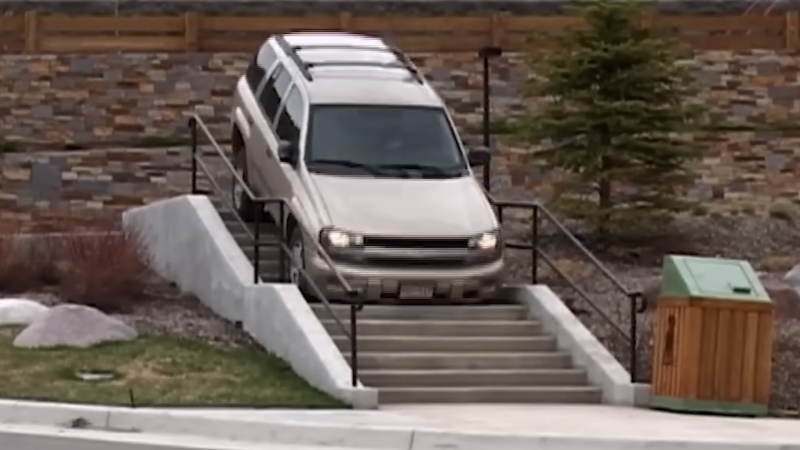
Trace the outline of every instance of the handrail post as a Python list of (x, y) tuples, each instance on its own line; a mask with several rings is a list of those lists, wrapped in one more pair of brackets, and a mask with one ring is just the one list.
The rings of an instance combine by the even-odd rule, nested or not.
[(357, 317), (357, 313), (362, 305), (352, 302), (353, 298), (353, 293), (349, 294), (351, 300), (350, 307), (350, 333), (351, 373), (351, 383), (353, 387), (357, 387), (358, 383), (358, 336)]
[(532, 263), (531, 272), (533, 285), (538, 283), (538, 254), (537, 249), (539, 242), (539, 204), (533, 206), (531, 219), (532, 221)]
[(192, 116), (189, 120), (191, 149), (191, 194), (197, 194), (197, 158), (198, 142), (197, 119)]
[(636, 382), (638, 378), (638, 344), (637, 335), (638, 331), (637, 316), (637, 309), (638, 311), (637, 300), (640, 293), (628, 293), (630, 313), (629, 311), (630, 327), (630, 344), (629, 371), (632, 383)]
[[(281, 200), (279, 203), (279, 221), (278, 226), (280, 242), (286, 243), (290, 251), (294, 251), (289, 245), (286, 233), (285, 224), (285, 211), (284, 204)], [(294, 255), (284, 255), (279, 251), (279, 273), (280, 281), (285, 282), (291, 280), (287, 280), (286, 260), (288, 257)]]
[(253, 249), (254, 253), (254, 258), (253, 265), (254, 269), (253, 280), (254, 284), (259, 284), (260, 262), (260, 229), (261, 219), (264, 207), (263, 201), (255, 201), (254, 222), (254, 245)]

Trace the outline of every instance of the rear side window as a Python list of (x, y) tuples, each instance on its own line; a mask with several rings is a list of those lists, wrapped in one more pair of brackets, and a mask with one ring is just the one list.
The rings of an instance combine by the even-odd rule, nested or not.
[(291, 82), (291, 77), (285, 70), (282, 65), (278, 65), (273, 72), (265, 85), (259, 96), (259, 101), (268, 119), (273, 123), (282, 99)]
[(245, 77), (253, 93), (256, 93), (258, 87), (269, 69), (270, 69), (277, 59), (277, 55), (270, 45), (264, 45), (248, 66)]
[(257, 62), (257, 57), (254, 57), (247, 69), (245, 76), (247, 82), (252, 92), (256, 93), (258, 87), (262, 80), (265, 75), (265, 71)]
[(296, 87), (294, 86), (286, 98), (284, 107), (277, 124), (277, 134), (280, 139), (291, 142), (295, 144), (299, 144), (300, 134), (306, 119), (306, 113), (301, 95)]

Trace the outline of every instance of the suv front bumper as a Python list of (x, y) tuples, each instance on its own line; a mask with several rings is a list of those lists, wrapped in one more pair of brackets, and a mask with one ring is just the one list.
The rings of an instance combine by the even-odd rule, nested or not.
[[(466, 265), (461, 267), (437, 267), (424, 264), (416, 265), (411, 261), (407, 265), (390, 267), (342, 262), (335, 262), (339, 272), (351, 286), (362, 294), (364, 299), (370, 301), (385, 299), (417, 299), (434, 298), (459, 299), (491, 299), (494, 295), (496, 288), (503, 283), (506, 273), (504, 258), (500, 258), (486, 263)], [(321, 289), (329, 300), (344, 300), (346, 295), (333, 270), (321, 257), (316, 256), (307, 261), (306, 270), (317, 286)], [(426, 292), (420, 296), (413, 295), (414, 292)]]

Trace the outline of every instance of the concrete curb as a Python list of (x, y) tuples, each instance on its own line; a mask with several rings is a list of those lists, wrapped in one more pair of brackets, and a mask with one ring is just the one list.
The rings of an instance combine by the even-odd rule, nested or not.
[[(669, 440), (648, 440), (628, 437), (612, 438), (596, 438), (542, 433), (513, 435), (497, 433), (475, 433), (433, 428), (356, 425), (339, 425), (309, 422), (237, 420), (202, 417), (197, 414), (182, 414), (176, 410), (133, 409), (0, 400), (0, 423), (64, 427), (78, 418), (84, 419), (102, 431), (136, 432), (164, 435), (190, 435), (194, 437), (229, 441), (265, 443), (283, 445), (316, 446), (381, 450), (529, 450), (533, 448), (540, 450), (800, 450), (800, 442), (760, 442), (683, 440), (678, 438)], [(0, 430), (0, 442), (7, 443)], [(171, 447), (150, 447), (154, 449), (167, 449)]]

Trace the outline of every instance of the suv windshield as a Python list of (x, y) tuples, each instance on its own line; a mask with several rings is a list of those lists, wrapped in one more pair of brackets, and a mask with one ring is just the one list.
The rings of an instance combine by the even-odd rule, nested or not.
[(309, 170), (318, 173), (400, 178), (448, 178), (461, 177), (468, 174), (466, 163), (453, 130), (443, 108), (357, 105), (319, 105), (312, 108), (310, 125), (305, 158)]

